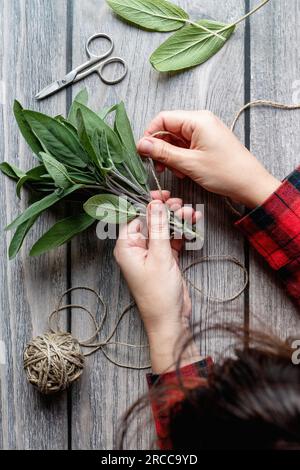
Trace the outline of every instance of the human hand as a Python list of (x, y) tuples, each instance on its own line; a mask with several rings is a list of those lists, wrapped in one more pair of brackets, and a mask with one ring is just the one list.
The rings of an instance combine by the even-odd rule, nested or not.
[[(174, 351), (179, 341), (184, 342), (190, 334), (189, 327), (189, 320), (191, 309), (191, 303), (187, 288), (178, 264), (179, 252), (182, 247), (182, 240), (174, 240), (170, 241), (168, 217), (165, 205), (158, 199), (150, 203), (147, 209), (147, 216), (149, 236), (148, 241), (143, 232), (143, 223), (142, 219), (136, 219), (121, 229), (114, 253), (116, 260), (120, 267), (138, 306), (149, 340), (152, 368), (155, 373), (160, 373), (165, 371), (173, 365), (175, 360)], [(190, 208), (181, 209), (182, 201), (178, 199), (170, 199), (168, 191), (163, 191), (163, 196), (167, 206), (173, 210), (177, 209), (176, 216), (184, 218), (188, 216), (196, 222), (197, 214)], [(198, 352), (193, 344), (184, 353), (182, 360), (183, 365), (200, 360)], [(158, 192), (153, 192), (152, 197), (159, 197)]]
[[(208, 111), (167, 111), (161, 113), (152, 121), (138, 145), (138, 149), (141, 155), (148, 156), (155, 160), (158, 171), (163, 171), (167, 166), (179, 177), (188, 176), (201, 186), (209, 191), (228, 197), (252, 209), (261, 204), (282, 184), (269, 173), (258, 161), (238, 140), (234, 135), (218, 118)], [(157, 132), (171, 132), (175, 137), (165, 136), (161, 138), (150, 137)]]

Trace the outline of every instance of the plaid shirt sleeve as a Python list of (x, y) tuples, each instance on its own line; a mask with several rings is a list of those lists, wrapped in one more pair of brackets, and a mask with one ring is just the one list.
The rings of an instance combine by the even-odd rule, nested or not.
[(300, 167), (298, 167), (282, 184), (275, 193), (270, 196), (263, 204), (255, 209), (235, 224), (249, 240), (251, 244), (277, 273), (283, 282), (289, 295), (293, 298), (297, 305), (300, 306)]
[(183, 388), (190, 389), (201, 386), (206, 386), (207, 381), (206, 379), (212, 367), (213, 362), (210, 356), (202, 361), (185, 366), (178, 371), (174, 371), (160, 375), (151, 374), (147, 374), (147, 379), (150, 390), (150, 397), (157, 435), (158, 437), (157, 443), (159, 448), (163, 450), (172, 450), (172, 444), (169, 435), (169, 421), (170, 411), (174, 405), (184, 399), (184, 392)]

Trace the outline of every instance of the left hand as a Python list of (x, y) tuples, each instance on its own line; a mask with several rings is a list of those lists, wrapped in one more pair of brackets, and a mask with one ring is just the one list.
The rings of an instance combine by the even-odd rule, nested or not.
[[(142, 234), (142, 222), (139, 218), (122, 228), (114, 253), (116, 260), (120, 267), (138, 306), (149, 340), (152, 366), (155, 373), (161, 373), (174, 364), (174, 349), (179, 340), (185, 340), (189, 334), (189, 319), (191, 311), (191, 303), (187, 288), (178, 264), (179, 254), (183, 244), (182, 240), (170, 240), (168, 219), (166, 209), (160, 198), (159, 192), (155, 191), (151, 194), (155, 200), (149, 204), (147, 213), (149, 234), (149, 241)], [(181, 208), (183, 202), (179, 199), (171, 198), (169, 191), (163, 191), (164, 202), (173, 210), (177, 208), (176, 215), (183, 218), (188, 218), (195, 222), (198, 215), (190, 208)], [(193, 345), (185, 351), (183, 359), (184, 363), (191, 363), (199, 359), (199, 355)]]

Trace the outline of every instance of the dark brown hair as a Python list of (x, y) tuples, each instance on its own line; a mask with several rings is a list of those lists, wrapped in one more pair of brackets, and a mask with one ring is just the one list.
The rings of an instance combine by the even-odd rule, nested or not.
[[(247, 332), (247, 344), (245, 345), (245, 332), (243, 328), (234, 325), (218, 326), (213, 328), (233, 334), (238, 339), (234, 357), (225, 358), (214, 365), (206, 381), (200, 379), (198, 385), (187, 388), (180, 378), (180, 372), (178, 366), (178, 388), (182, 392), (183, 400), (176, 403), (169, 411), (169, 440), (171, 440), (173, 449), (187, 450), (196, 449), (300, 449), (300, 366), (292, 364), (292, 355), (294, 351), (291, 346), (291, 340), (283, 341), (274, 336), (255, 331)], [(164, 403), (163, 397), (171, 391), (157, 383), (146, 397), (141, 398), (126, 414), (123, 422), (121, 442), (122, 448), (128, 427), (138, 412), (144, 408), (151, 400)]]

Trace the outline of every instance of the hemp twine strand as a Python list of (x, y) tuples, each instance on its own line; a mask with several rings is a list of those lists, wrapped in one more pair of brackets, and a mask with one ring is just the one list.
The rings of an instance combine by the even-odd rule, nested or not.
[[(125, 364), (120, 362), (111, 357), (104, 347), (110, 345), (116, 345), (140, 349), (149, 347), (146, 345), (140, 345), (112, 340), (122, 319), (136, 303), (132, 302), (125, 307), (108, 336), (102, 341), (95, 341), (100, 333), (107, 318), (107, 307), (101, 295), (89, 287), (80, 286), (68, 289), (60, 297), (56, 308), (49, 316), (48, 320), (50, 332), (36, 338), (29, 342), (24, 351), (24, 367), (28, 381), (36, 387), (42, 394), (51, 394), (64, 390), (81, 376), (84, 368), (85, 358), (100, 350), (109, 361), (119, 367), (137, 370), (147, 369), (152, 366), (148, 364), (138, 366), (129, 363)], [(73, 308), (84, 310), (91, 319), (94, 326), (94, 333), (90, 338), (83, 340), (78, 340), (69, 333), (60, 329), (59, 322), (59, 313), (64, 310)], [(245, 291), (249, 281), (248, 272), (241, 262), (229, 255), (208, 255), (197, 259), (188, 264), (183, 270), (183, 275), (192, 267), (201, 263), (220, 260), (232, 262), (241, 268), (244, 273), (244, 283), (238, 292), (227, 298), (214, 297), (206, 294), (197, 286), (186, 277), (187, 282), (196, 290), (210, 301), (222, 303), (233, 301)], [(64, 296), (73, 291), (81, 289), (92, 292), (97, 296), (98, 302), (102, 304), (104, 311), (101, 321), (97, 322), (95, 314), (82, 305), (74, 304), (61, 305)], [(284, 110), (293, 110), (300, 109), (300, 104), (288, 105), (268, 100), (255, 100), (244, 105), (237, 113), (230, 128), (233, 133), (238, 121), (243, 112), (251, 107), (260, 106), (266, 106)], [(149, 158), (149, 166), (163, 201), (162, 189), (155, 171), (153, 160)], [(187, 144), (183, 139), (168, 131), (160, 131), (151, 136), (168, 135)], [(243, 216), (233, 205), (229, 198), (225, 198), (227, 204), (233, 213), (239, 216)], [(91, 350), (83, 353), (81, 348), (86, 348)]]
[[(277, 109), (286, 110), (295, 110), (300, 109), (300, 104), (290, 105), (277, 102), (270, 100), (254, 100), (249, 102), (240, 108), (235, 117), (231, 125), (230, 130), (234, 132), (237, 123), (239, 119), (244, 112), (244, 111), (253, 107), (265, 106)], [(227, 205), (230, 209), (233, 214), (241, 218), (243, 215), (239, 210), (235, 208), (231, 199), (226, 196), (225, 201)]]

